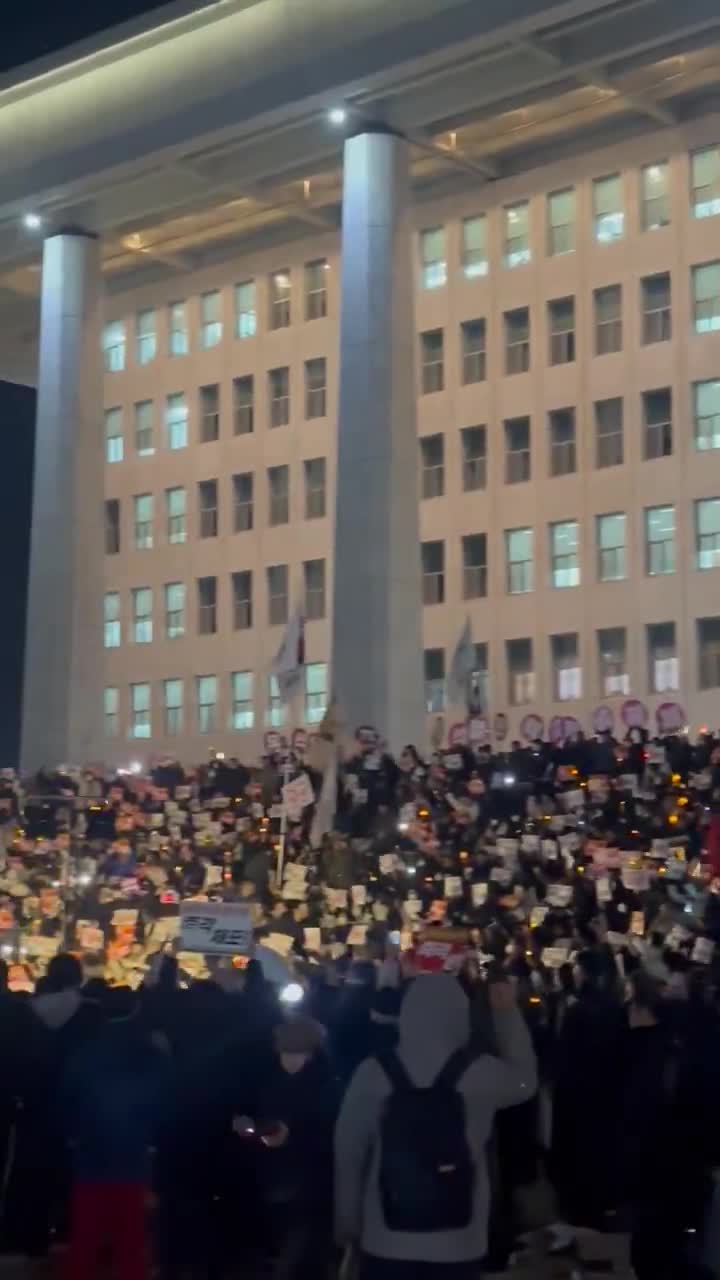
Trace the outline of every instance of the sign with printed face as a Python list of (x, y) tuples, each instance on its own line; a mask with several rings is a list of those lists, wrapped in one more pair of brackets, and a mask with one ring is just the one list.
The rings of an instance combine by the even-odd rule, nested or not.
[(532, 713), (525, 716), (521, 722), (520, 729), (521, 736), (527, 741), (533, 741), (543, 736), (544, 728), (544, 720), (538, 715)]
[(614, 724), (614, 712), (610, 707), (602, 705), (594, 709), (591, 721), (593, 731), (597, 734), (611, 732)]
[(253, 929), (250, 911), (247, 906), (235, 903), (208, 903), (189, 900), (181, 903), (181, 945), (183, 950), (208, 954), (250, 954), (253, 940)]
[(643, 728), (647, 725), (648, 719), (648, 713), (647, 708), (644, 703), (637, 699), (628, 699), (623, 704), (621, 711), (621, 715), (623, 722), (627, 728)]
[(467, 725), (465, 721), (461, 721), (451, 725), (448, 731), (448, 743), (450, 748), (467, 745)]
[(489, 725), (486, 716), (478, 713), (470, 717), (467, 722), (467, 733), (470, 744), (474, 746), (485, 743), (489, 740), (490, 734)]
[(687, 717), (684, 709), (678, 702), (665, 702), (658, 706), (655, 713), (657, 725), (660, 732), (665, 733), (677, 732), (687, 726)]

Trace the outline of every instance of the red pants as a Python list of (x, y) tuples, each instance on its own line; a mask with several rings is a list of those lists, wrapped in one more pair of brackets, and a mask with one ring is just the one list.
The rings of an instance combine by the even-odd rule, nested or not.
[(148, 1274), (145, 1210), (146, 1187), (140, 1183), (79, 1183), (74, 1186), (72, 1195), (70, 1240), (65, 1262), (65, 1280), (96, 1280), (100, 1268), (99, 1253), (106, 1249), (110, 1252), (116, 1280), (147, 1280)]

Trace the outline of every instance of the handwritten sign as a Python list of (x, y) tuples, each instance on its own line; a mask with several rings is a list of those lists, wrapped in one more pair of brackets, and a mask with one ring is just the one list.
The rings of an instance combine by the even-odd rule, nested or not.
[(206, 903), (186, 901), (181, 904), (181, 943), (184, 951), (208, 954), (249, 954), (252, 946), (253, 936), (252, 920), (248, 907), (237, 903)]

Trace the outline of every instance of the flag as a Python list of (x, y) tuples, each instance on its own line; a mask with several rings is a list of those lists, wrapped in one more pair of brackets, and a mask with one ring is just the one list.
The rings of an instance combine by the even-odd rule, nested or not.
[(282, 702), (287, 703), (291, 701), (300, 686), (305, 660), (304, 621), (302, 613), (298, 610), (288, 624), (282, 642), (272, 665), (272, 674), (276, 677)]
[(472, 641), (471, 624), (468, 616), (455, 649), (446, 683), (447, 702), (451, 705), (461, 705), (466, 706), (470, 690), (471, 677), (475, 668), (475, 649)]
[(333, 830), (336, 810), (339, 742), (339, 727), (335, 700), (333, 697), (326, 711), (323, 720), (318, 727), (318, 736), (316, 750), (316, 768), (319, 762), (318, 756), (323, 755), (323, 778), (310, 833), (311, 848), (318, 848), (325, 833)]

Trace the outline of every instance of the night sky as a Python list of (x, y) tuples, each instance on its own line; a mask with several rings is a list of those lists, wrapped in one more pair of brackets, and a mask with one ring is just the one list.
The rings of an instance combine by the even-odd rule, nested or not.
[(13, 6), (13, 17), (11, 22), (9, 12), (3, 24), (2, 39), (0, 43), (0, 73), (23, 63), (55, 52), (70, 44), (110, 27), (161, 7), (168, 0), (68, 0), (67, 4), (59, 0), (25, 0), (25, 4)]

